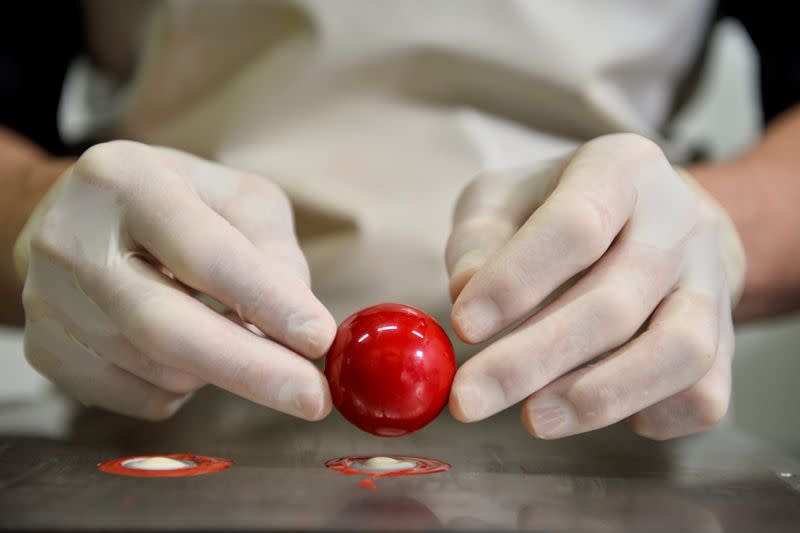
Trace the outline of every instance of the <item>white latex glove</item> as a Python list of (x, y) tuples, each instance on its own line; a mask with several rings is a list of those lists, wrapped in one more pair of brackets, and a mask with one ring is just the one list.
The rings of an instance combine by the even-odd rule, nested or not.
[(516, 172), (481, 176), (465, 189), (457, 205), (446, 255), (454, 304), (451, 317), (458, 335), (466, 342), (481, 343), (522, 318), (524, 322), (466, 362), (457, 372), (449, 401), (452, 414), (461, 421), (478, 421), (523, 400), (522, 419), (529, 431), (540, 438), (556, 438), (596, 429), (629, 417), (635, 432), (658, 440), (688, 434), (711, 426), (725, 414), (729, 400), (734, 340), (730, 304), (738, 297), (744, 278), (744, 254), (731, 221), (720, 207), (670, 164), (655, 143), (630, 133), (595, 138), (565, 159)]
[[(164, 419), (174, 413), (196, 389), (209, 382), (258, 403), (311, 421), (325, 417), (330, 410), (330, 395), (324, 376), (308, 359), (323, 356), (335, 335), (336, 321), (310, 291), (308, 267), (295, 239), (291, 208), (284, 194), (271, 182), (178, 151), (117, 140), (91, 148), (59, 180), (40, 203), (17, 241), (14, 258), (25, 281), (23, 300), (26, 313), (25, 354), (35, 368), (84, 403), (145, 419)], [(234, 310), (225, 317), (194, 297), (202, 293)]]

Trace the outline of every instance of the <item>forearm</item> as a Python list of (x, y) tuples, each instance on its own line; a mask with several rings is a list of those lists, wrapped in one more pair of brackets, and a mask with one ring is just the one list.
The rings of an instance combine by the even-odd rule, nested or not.
[(70, 164), (69, 160), (52, 158), (25, 139), (0, 126), (0, 324), (21, 324), (23, 320), (23, 312), (21, 302), (22, 283), (16, 275), (13, 258), (13, 249), (14, 243), (25, 222), (39, 200), (58, 177)]
[(742, 240), (747, 258), (747, 271), (743, 295), (734, 313), (739, 321), (800, 309), (800, 151), (796, 149), (800, 136), (800, 106), (797, 106), (771, 123), (760, 143), (750, 151), (737, 159), (717, 164), (695, 166), (688, 170), (722, 205), (733, 219)]

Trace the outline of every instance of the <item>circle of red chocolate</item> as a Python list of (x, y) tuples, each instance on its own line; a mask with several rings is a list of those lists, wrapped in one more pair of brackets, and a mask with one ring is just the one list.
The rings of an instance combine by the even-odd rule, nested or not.
[(370, 468), (362, 468), (359, 466), (372, 457), (366, 456), (351, 456), (330, 460), (325, 463), (325, 467), (343, 474), (358, 475), (363, 475), (373, 477), (399, 476), (432, 474), (444, 472), (449, 470), (451, 465), (438, 460), (408, 456), (392, 456), (390, 457), (400, 462), (408, 462), (416, 464), (412, 468), (396, 470), (387, 470), (383, 471)]
[[(141, 477), (189, 477), (203, 475), (222, 471), (231, 467), (234, 462), (228, 459), (188, 454), (169, 454), (167, 455), (137, 456), (120, 458), (101, 463), (97, 467), (99, 471), (117, 475)], [(136, 460), (150, 459), (151, 458), (168, 458), (183, 462), (193, 462), (195, 466), (163, 470), (150, 470), (125, 466), (126, 464)]]
[(329, 384), (333, 404), (348, 421), (363, 430), (376, 435), (392, 437), (404, 435), (420, 429), (435, 419), (447, 403), (456, 367), (453, 347), (446, 333), (434, 319), (422, 311), (407, 305), (386, 303), (364, 309), (350, 316), (341, 323), (325, 361), (325, 374)]

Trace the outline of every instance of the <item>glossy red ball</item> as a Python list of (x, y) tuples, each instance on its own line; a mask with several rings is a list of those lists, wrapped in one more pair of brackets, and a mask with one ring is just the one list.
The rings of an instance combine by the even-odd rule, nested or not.
[(419, 309), (406, 305), (386, 303), (364, 309), (352, 315), (341, 323), (325, 361), (325, 372), (330, 388), (333, 404), (346, 419), (364, 431), (381, 436), (400, 436), (420, 429), (436, 418), (447, 402), (456, 367), (452, 344), (441, 326), (431, 317)]

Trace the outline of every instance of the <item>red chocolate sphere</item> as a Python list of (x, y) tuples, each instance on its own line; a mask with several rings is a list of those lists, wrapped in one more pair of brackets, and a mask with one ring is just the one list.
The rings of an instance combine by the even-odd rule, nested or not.
[(420, 429), (436, 418), (447, 402), (456, 367), (452, 344), (441, 326), (430, 316), (418, 309), (406, 305), (386, 303), (364, 309), (350, 316), (340, 325), (325, 362), (325, 372), (329, 385), (333, 403), (345, 418), (359, 428), (375, 435), (391, 437), (404, 435)]

